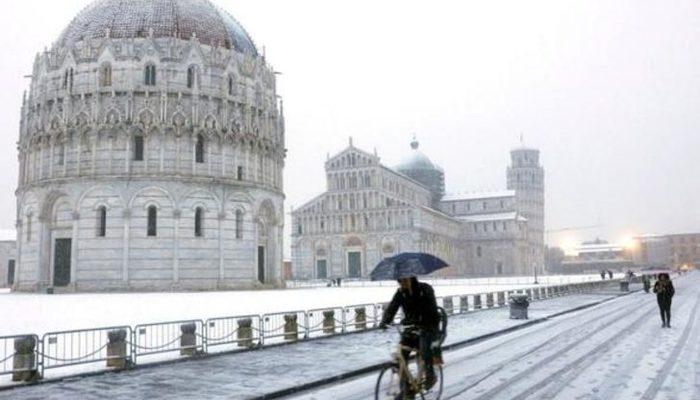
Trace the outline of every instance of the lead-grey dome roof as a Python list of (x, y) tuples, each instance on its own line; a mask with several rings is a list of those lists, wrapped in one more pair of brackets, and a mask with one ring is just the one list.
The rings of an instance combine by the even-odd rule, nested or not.
[(399, 163), (394, 169), (398, 171), (404, 173), (412, 171), (427, 170), (433, 170), (443, 172), (442, 168), (433, 162), (423, 153), (419, 149), (419, 143), (415, 138), (411, 144), (412, 152)]
[(229, 14), (207, 0), (97, 0), (88, 6), (78, 14), (60, 36), (58, 44), (63, 46), (86, 39), (103, 38), (108, 34), (113, 38), (126, 38), (147, 37), (152, 30), (154, 37), (174, 37), (188, 40), (194, 33), (200, 42), (209, 45), (217, 44), (244, 53), (257, 55), (256, 47), (244, 28)]

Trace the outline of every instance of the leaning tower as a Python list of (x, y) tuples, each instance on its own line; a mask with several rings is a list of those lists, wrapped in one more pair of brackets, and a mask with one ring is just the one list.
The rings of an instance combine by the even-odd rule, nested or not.
[(540, 274), (544, 269), (544, 170), (539, 161), (540, 151), (532, 148), (520, 147), (511, 151), (511, 163), (507, 171), (507, 185), (509, 190), (514, 190), (516, 195), (517, 211), (528, 219), (528, 244), (525, 273), (532, 273), (535, 269)]

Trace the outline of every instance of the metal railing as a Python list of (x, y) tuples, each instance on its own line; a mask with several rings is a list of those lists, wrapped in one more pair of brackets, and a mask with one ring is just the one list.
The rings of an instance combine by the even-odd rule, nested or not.
[[(244, 350), (252, 348), (369, 330), (378, 327), (387, 303), (320, 308), (311, 310), (271, 313), (260, 315), (235, 316), (197, 320), (187, 320), (124, 326), (54, 332), (45, 333), (40, 339), (37, 335), (17, 335), (0, 337), (0, 375), (13, 374), (14, 381), (29, 381), (42, 378), (46, 371), (67, 367), (104, 362), (107, 368), (118, 369), (170, 359)], [(532, 302), (571, 294), (589, 291), (611, 284), (611, 280), (547, 286), (536, 286), (514, 290), (501, 290), (496, 292), (443, 296), (436, 299), (449, 315), (462, 314), (474, 311), (507, 306), (510, 295), (517, 293), (526, 293)], [(398, 312), (394, 321), (402, 320), (402, 313)]]

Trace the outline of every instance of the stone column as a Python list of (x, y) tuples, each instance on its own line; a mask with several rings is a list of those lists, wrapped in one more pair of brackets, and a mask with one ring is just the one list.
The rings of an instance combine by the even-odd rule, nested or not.
[(15, 353), (13, 357), (13, 371), (12, 378), (12, 382), (19, 382), (23, 381), (28, 382), (38, 378), (37, 371), (37, 366), (35, 350), (37, 345), (35, 337), (31, 336), (26, 336), (14, 339), (14, 347)]
[(192, 356), (196, 354), (196, 343), (197, 345), (196, 330), (197, 326), (193, 322), (188, 324), (182, 324), (180, 327), (181, 331), (180, 344), (180, 354), (184, 356)]
[(123, 369), (127, 367), (127, 342), (126, 344), (127, 332), (125, 329), (121, 329), (108, 332), (108, 338), (109, 342), (107, 346), (107, 367), (110, 367), (119, 369)]
[(328, 310), (323, 312), (323, 334), (333, 334), (336, 332), (335, 325), (335, 310)]
[(460, 313), (466, 313), (469, 311), (469, 307), (468, 296), (461, 296), (460, 299)]
[(129, 277), (130, 239), (130, 224), (131, 212), (129, 208), (125, 208), (123, 212), (123, 222), (124, 230), (123, 234), (122, 275), (123, 282), (126, 287), (130, 286), (129, 285)]
[(237, 335), (238, 343), (238, 347), (253, 347), (253, 342), (252, 338), (253, 334), (252, 325), (252, 318), (245, 318), (237, 321), (238, 329)]
[(173, 225), (174, 229), (173, 248), (173, 284), (179, 284), (179, 230), (181, 214), (181, 210), (175, 209), (173, 212)]
[(288, 314), (284, 316), (285, 323), (284, 326), (284, 339), (286, 340), (293, 341), (298, 340), (298, 324), (297, 320), (298, 318), (296, 314)]
[(365, 307), (359, 307), (354, 309), (355, 317), (355, 329), (358, 330), (363, 330), (367, 328), (367, 324), (366, 309)]

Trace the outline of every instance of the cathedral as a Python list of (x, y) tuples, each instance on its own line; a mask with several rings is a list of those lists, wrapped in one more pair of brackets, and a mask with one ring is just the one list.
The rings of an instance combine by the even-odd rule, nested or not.
[(283, 109), (277, 95), (275, 73), (243, 27), (229, 14), (206, 0), (97, 0), (79, 13), (51, 46), (35, 57), (30, 89), (23, 101), (18, 145), (20, 169), (17, 195), (17, 266), (14, 290), (34, 291), (52, 288), (65, 291), (186, 290), (268, 287), (280, 285), (283, 248), (283, 169), (286, 155)]
[(376, 151), (372, 154), (355, 147), (351, 139), (348, 148), (326, 161), (327, 191), (292, 212), (292, 270), (294, 279), (365, 278), (382, 259), (403, 252), (424, 252), (437, 255), (451, 266), (439, 272), (444, 276), (460, 277), (469, 276), (524, 275), (544, 272), (544, 170), (539, 161), (539, 150), (520, 146), (511, 151), (511, 164), (507, 169), (507, 191), (456, 195), (445, 194), (445, 172), (420, 150), (418, 141), (412, 141), (410, 154), (394, 169), (383, 165)]

